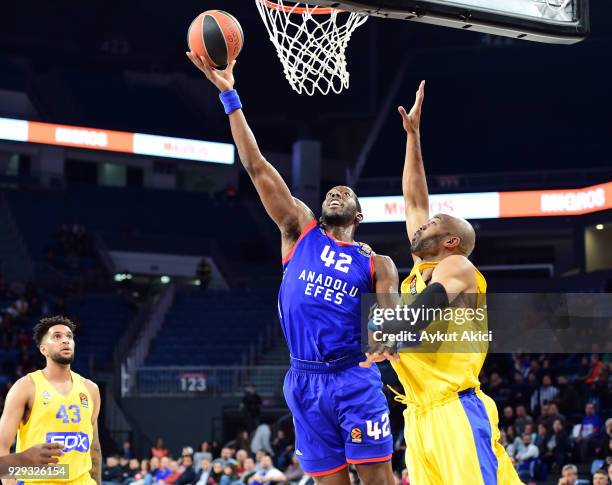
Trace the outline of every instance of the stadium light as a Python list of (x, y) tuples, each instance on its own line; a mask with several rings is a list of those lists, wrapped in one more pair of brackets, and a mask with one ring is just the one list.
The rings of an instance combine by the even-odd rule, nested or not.
[(602, 230), (604, 229), (604, 225), (602, 224), (598, 224), (594, 227), (598, 230)]
[(162, 284), (168, 284), (170, 281), (170, 277), (165, 275), (161, 276), (160, 280)]

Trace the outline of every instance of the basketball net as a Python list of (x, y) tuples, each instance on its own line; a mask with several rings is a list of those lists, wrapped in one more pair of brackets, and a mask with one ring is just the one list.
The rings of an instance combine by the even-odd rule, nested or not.
[(286, 77), (293, 89), (300, 94), (304, 93), (311, 96), (317, 91), (326, 96), (330, 91), (338, 94), (349, 87), (349, 75), (346, 62), (345, 51), (352, 34), (356, 28), (366, 22), (367, 17), (353, 12), (344, 12), (337, 9), (314, 6), (303, 3), (286, 2), (285, 0), (255, 0), (259, 11), (268, 31), (270, 39), (275, 47)]

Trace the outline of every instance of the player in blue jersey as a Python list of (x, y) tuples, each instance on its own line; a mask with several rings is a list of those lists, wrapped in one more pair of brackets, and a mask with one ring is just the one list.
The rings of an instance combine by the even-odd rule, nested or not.
[(362, 367), (358, 364), (364, 359), (361, 350), (360, 304), (361, 294), (375, 291), (380, 294), (380, 304), (387, 305), (398, 290), (398, 271), (390, 258), (374, 254), (369, 247), (354, 241), (355, 230), (363, 218), (357, 196), (349, 187), (337, 186), (328, 191), (323, 202), (321, 219), (316, 220), (312, 212), (305, 204), (293, 197), (277, 170), (263, 157), (241, 109), (239, 98), (233, 88), (233, 64), (223, 71), (214, 70), (192, 53), (186, 53), (191, 60), (221, 92), (220, 97), (229, 116), (232, 133), (241, 161), (251, 178), (268, 213), (281, 230), (283, 275), (278, 304), (279, 316), (291, 355), (291, 367), (285, 378), (284, 391), (287, 403), (293, 415), (296, 435), (296, 453), (305, 472), (314, 477), (320, 485), (349, 485), (348, 464), (354, 464), (364, 485), (392, 485), (394, 481), (391, 465), (392, 445), (388, 408), (377, 366)]

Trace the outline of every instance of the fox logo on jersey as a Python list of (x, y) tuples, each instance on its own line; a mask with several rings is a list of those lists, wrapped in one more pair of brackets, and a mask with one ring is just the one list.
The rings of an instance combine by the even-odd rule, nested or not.
[(87, 434), (79, 432), (51, 432), (46, 434), (46, 443), (57, 443), (63, 445), (63, 452), (76, 451), (85, 453), (89, 451), (90, 446), (89, 438)]

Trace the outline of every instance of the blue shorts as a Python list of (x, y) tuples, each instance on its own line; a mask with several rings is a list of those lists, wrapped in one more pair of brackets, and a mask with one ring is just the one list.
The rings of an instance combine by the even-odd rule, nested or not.
[(364, 368), (358, 367), (360, 356), (325, 363), (305, 361), (291, 358), (291, 367), (284, 380), (284, 395), (293, 416), (296, 438), (296, 454), (304, 471), (312, 476), (325, 475), (335, 472), (351, 464), (363, 464), (390, 461), (393, 450), (393, 440), (391, 434), (387, 401), (382, 389), (380, 373), (377, 367)]

